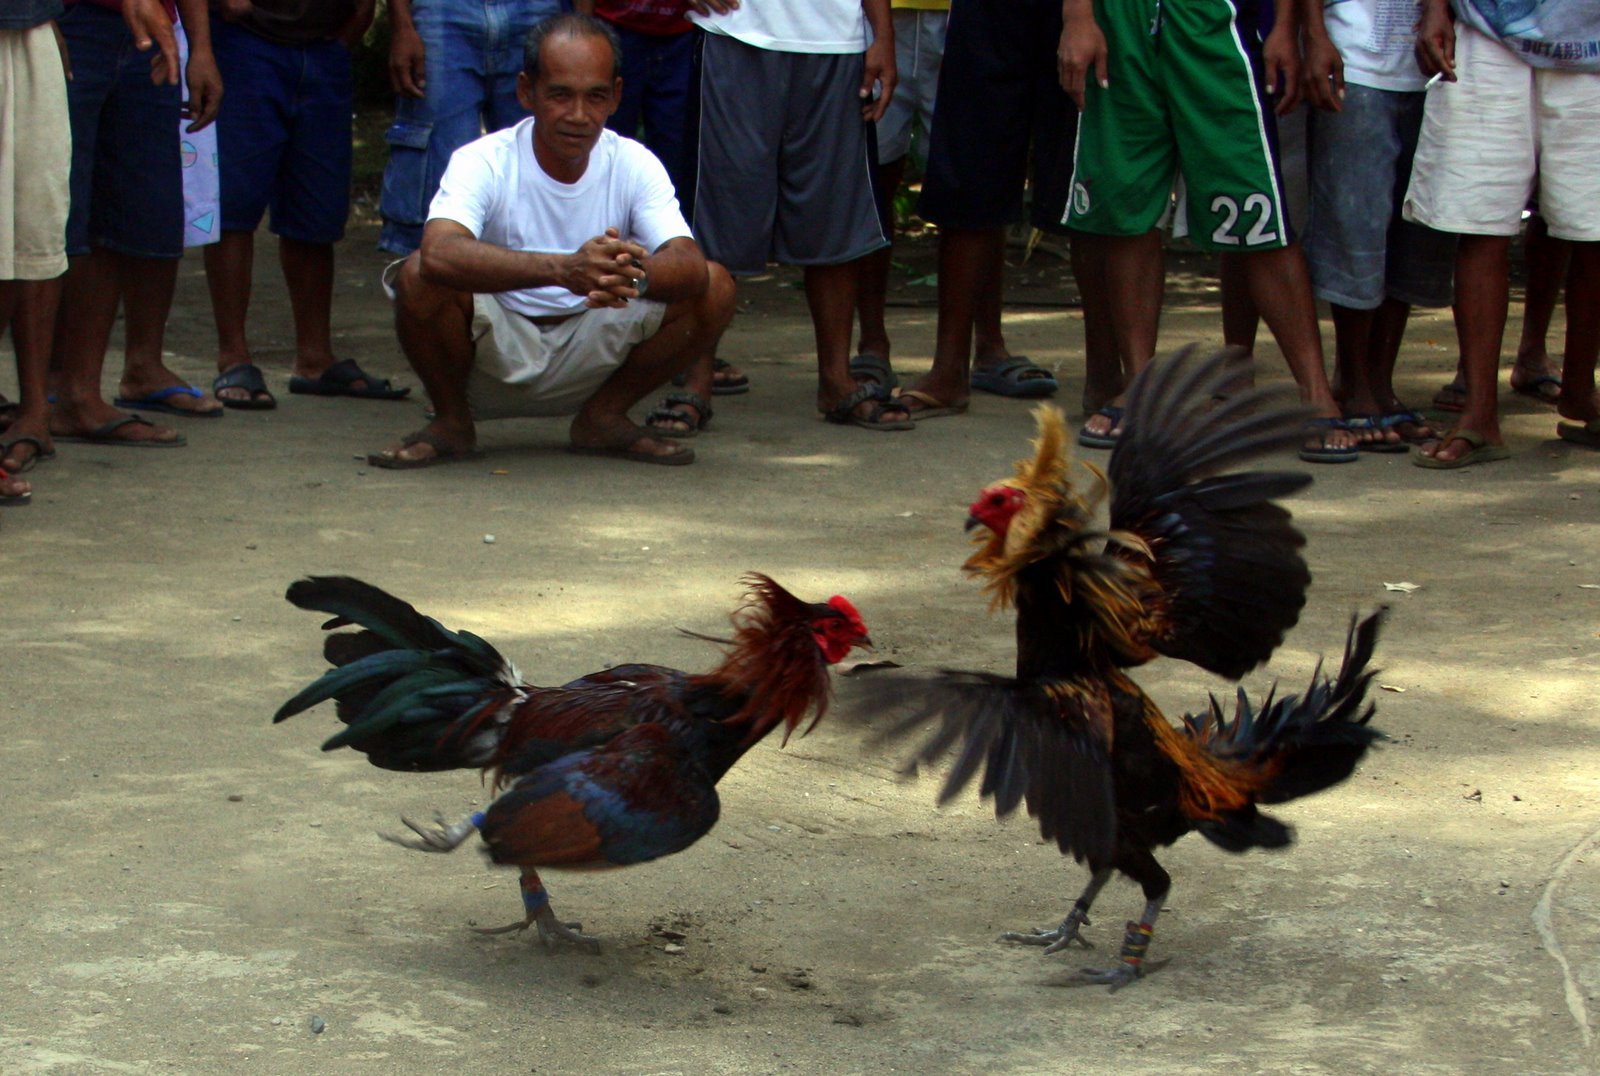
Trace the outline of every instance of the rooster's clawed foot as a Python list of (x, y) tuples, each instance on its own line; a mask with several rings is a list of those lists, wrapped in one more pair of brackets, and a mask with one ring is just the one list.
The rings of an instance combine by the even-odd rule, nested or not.
[(1092, 944), (1079, 933), (1080, 926), (1091, 925), (1086, 913), (1074, 908), (1055, 929), (1041, 928), (1026, 932), (1018, 931), (1009, 931), (1002, 934), (999, 940), (1028, 945), (1045, 946), (1045, 956), (1060, 951), (1075, 942), (1084, 948), (1092, 948)]
[(477, 828), (472, 817), (453, 824), (447, 823), (442, 813), (435, 811), (433, 823), (419, 823), (403, 816), (401, 820), (416, 836), (379, 833), (384, 839), (410, 849), (435, 853), (449, 853), (466, 840)]
[(528, 915), (524, 920), (492, 928), (473, 927), (474, 932), (484, 935), (496, 935), (525, 930), (531, 925), (537, 929), (541, 942), (548, 948), (553, 948), (558, 941), (572, 944), (596, 954), (600, 952), (599, 939), (581, 933), (582, 922), (564, 922), (559, 920), (547, 905)]

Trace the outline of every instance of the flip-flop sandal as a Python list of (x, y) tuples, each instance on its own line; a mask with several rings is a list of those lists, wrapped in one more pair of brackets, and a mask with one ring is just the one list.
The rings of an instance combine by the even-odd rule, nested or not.
[(713, 380), (712, 395), (738, 395), (750, 392), (750, 382), (748, 376), (741, 373), (734, 375), (729, 373), (732, 369), (732, 364), (719, 358), (713, 360)]
[[(1541, 373), (1521, 385), (1511, 385), (1512, 391), (1519, 395), (1533, 399), (1548, 405), (1555, 405), (1559, 399), (1562, 382), (1559, 377)], [(1540, 390), (1545, 386), (1552, 386), (1555, 391), (1548, 393)]]
[(1464, 410), (1466, 391), (1464, 385), (1457, 381), (1453, 381), (1441, 387), (1432, 399), (1432, 405), (1435, 410), (1448, 413), (1459, 413)]
[[(213, 391), (225, 407), (240, 410), (269, 410), (277, 407), (277, 401), (267, 387), (261, 370), (252, 363), (241, 363), (228, 368), (213, 379)], [(249, 399), (236, 399), (224, 397), (220, 393), (226, 389), (241, 389), (250, 393)]]
[[(11, 495), (0, 495), (0, 508), (19, 507), (26, 507), (31, 503), (32, 491), (26, 493)], [(0, 467), (0, 482), (3, 482), (13, 476), (9, 472)]]
[(1094, 414), (1109, 419), (1111, 423), (1111, 430), (1103, 434), (1092, 433), (1086, 426), (1080, 428), (1077, 438), (1078, 443), (1085, 447), (1097, 449), (1114, 449), (1120, 440), (1120, 434), (1113, 432), (1123, 417), (1123, 407), (1116, 405), (1106, 405), (1099, 408)]
[(1356, 447), (1358, 451), (1390, 454), (1407, 452), (1410, 448), (1404, 440), (1388, 441), (1385, 436), (1392, 423), (1387, 426), (1381, 422), (1382, 416), (1366, 415), (1351, 415), (1345, 417), (1345, 428), (1355, 433), (1372, 432), (1378, 434), (1378, 439), (1370, 441), (1358, 441)]
[(1560, 422), (1557, 427), (1557, 434), (1562, 440), (1589, 448), (1600, 449), (1600, 417), (1583, 424)]
[(877, 355), (870, 353), (860, 353), (851, 358), (848, 367), (848, 371), (852, 379), (860, 383), (878, 384), (891, 391), (900, 385), (899, 379), (888, 361)]
[(1470, 429), (1450, 430), (1436, 439), (1441, 449), (1453, 440), (1462, 440), (1469, 444), (1469, 451), (1452, 460), (1441, 460), (1434, 456), (1425, 455), (1419, 451), (1412, 454), (1411, 461), (1413, 465), (1424, 468), (1445, 470), (1458, 469), (1478, 464), (1507, 459), (1512, 454), (1506, 446), (1489, 444), (1483, 436)]
[(918, 402), (923, 406), (905, 408), (914, 422), (940, 417), (962, 415), (968, 411), (970, 405), (966, 400), (959, 403), (948, 403), (939, 399), (931, 394), (918, 389), (907, 389), (900, 392), (897, 399), (903, 401), (909, 398)]
[(1030, 399), (1051, 396), (1058, 390), (1058, 383), (1053, 374), (1021, 355), (1014, 355), (993, 364), (974, 364), (969, 382), (974, 389), (1006, 397)]
[(34, 454), (17, 466), (12, 473), (20, 475), (31, 470), (40, 462), (56, 459), (57, 453), (54, 449), (47, 449), (45, 444), (41, 439), (28, 435), (23, 435), (0, 443), (0, 460), (9, 457), (14, 446), (19, 445), (33, 445)]
[[(664, 397), (661, 404), (647, 414), (645, 424), (651, 433), (666, 437), (682, 439), (691, 438), (707, 428), (714, 415), (711, 405), (698, 395), (687, 393), (670, 393)], [(685, 423), (688, 429), (674, 429), (656, 425), (657, 422), (675, 422)], [(694, 409), (694, 413), (684, 410), (685, 406)]]
[(694, 450), (685, 446), (680, 446), (680, 450), (669, 454), (660, 454), (634, 449), (640, 441), (660, 436), (660, 431), (643, 430), (625, 446), (587, 446), (569, 445), (567, 451), (573, 455), (620, 459), (633, 462), (673, 467), (691, 465), (695, 459)]
[(477, 448), (461, 449), (445, 443), (422, 430), (402, 437), (401, 449), (417, 444), (425, 444), (435, 449), (435, 455), (418, 459), (406, 459), (386, 450), (369, 454), (367, 458), (369, 465), (388, 470), (407, 470), (468, 461), (483, 458), (484, 452)]
[[(392, 388), (389, 379), (376, 378), (364, 372), (352, 358), (335, 362), (317, 377), (291, 376), (288, 383), (289, 391), (294, 394), (381, 400), (401, 400), (410, 394), (410, 388)], [(364, 387), (355, 386), (356, 381), (366, 382)]]
[(152, 427), (156, 424), (137, 415), (121, 415), (84, 434), (52, 434), (52, 439), (57, 442), (74, 443), (133, 448), (172, 448), (186, 445), (186, 439), (181, 433), (171, 440), (133, 439), (116, 436), (117, 431), (134, 424)]
[(118, 396), (113, 399), (114, 406), (134, 410), (146, 410), (159, 413), (192, 418), (223, 418), (225, 413), (222, 409), (203, 411), (178, 407), (165, 402), (175, 396), (187, 396), (198, 400), (203, 399), (205, 394), (198, 388), (185, 384), (179, 384), (160, 389), (141, 397)]
[[(823, 412), (823, 417), (828, 423), (853, 426), (874, 432), (889, 432), (915, 429), (915, 423), (911, 419), (882, 421), (882, 416), (887, 412), (907, 410), (903, 405), (899, 405), (883, 386), (869, 383), (863, 384), (833, 407)], [(854, 409), (864, 402), (871, 402), (873, 406), (866, 416), (856, 415)]]
[(1316, 437), (1320, 441), (1317, 446), (1302, 446), (1298, 451), (1298, 458), (1308, 463), (1339, 464), (1354, 462), (1359, 459), (1360, 449), (1354, 445), (1344, 448), (1328, 445), (1325, 440), (1327, 431), (1346, 430), (1350, 427), (1342, 417), (1320, 417), (1309, 420), (1306, 424), (1307, 437)]
[(1385, 431), (1393, 429), (1399, 433), (1403, 445), (1418, 445), (1437, 438), (1436, 432), (1423, 435), (1414, 433), (1409, 435), (1398, 428), (1405, 425), (1421, 428), (1431, 428), (1431, 424), (1423, 414), (1413, 410), (1401, 410), (1374, 417), (1374, 421), (1377, 427)]

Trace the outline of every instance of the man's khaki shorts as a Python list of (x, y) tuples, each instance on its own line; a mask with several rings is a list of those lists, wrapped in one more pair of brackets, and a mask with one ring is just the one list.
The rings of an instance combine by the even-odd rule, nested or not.
[(506, 309), (492, 294), (475, 295), (472, 331), (476, 346), (474, 365), (468, 383), (468, 394), (475, 419), (574, 415), (626, 358), (631, 350), (658, 331), (666, 313), (666, 303), (636, 299), (621, 307), (591, 309), (554, 324), (540, 324), (521, 314)]
[(48, 280), (66, 272), (65, 233), (69, 202), (70, 140), (65, 69), (51, 22), (28, 30), (0, 30), (0, 280)]

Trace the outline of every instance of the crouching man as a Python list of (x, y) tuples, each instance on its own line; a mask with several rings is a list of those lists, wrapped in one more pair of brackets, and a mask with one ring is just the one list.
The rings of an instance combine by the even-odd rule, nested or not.
[(431, 205), (420, 250), (384, 274), (396, 300), (396, 327), (401, 346), (431, 399), (436, 415), (425, 427), (368, 459), (377, 467), (411, 469), (477, 457), (475, 419), (571, 415), (571, 450), (669, 466), (692, 463), (693, 450), (630, 421), (627, 410), (710, 350), (733, 316), (735, 288), (724, 268), (703, 258), (677, 205), (665, 168), (645, 148), (604, 128), (621, 97), (620, 46), (604, 22), (570, 14), (542, 22), (528, 35), (517, 95), (532, 117), (457, 150)]

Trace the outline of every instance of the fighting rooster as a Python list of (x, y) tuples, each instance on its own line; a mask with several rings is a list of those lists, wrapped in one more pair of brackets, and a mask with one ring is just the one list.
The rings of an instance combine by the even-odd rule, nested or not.
[(858, 646), (871, 646), (861, 617), (849, 600), (836, 596), (824, 604), (805, 603), (764, 575), (752, 573), (722, 662), (709, 673), (695, 675), (662, 666), (633, 664), (606, 669), (554, 689), (528, 685), (494, 648), (472, 633), (451, 631), (380, 589), (347, 577), (316, 577), (292, 583), (285, 597), (300, 608), (332, 614), (324, 629), (358, 625), (363, 631), (328, 634), (324, 653), (334, 668), (282, 706), (273, 719), (279, 722), (330, 698), (337, 700), (337, 715), (348, 727), (324, 743), (324, 751), (350, 746), (381, 768), (407, 771), (488, 770), (496, 797), (487, 808), (453, 824), (405, 822), (416, 835), (389, 839), (424, 852), (450, 852), (478, 831), (493, 862), (520, 866), (525, 919), (487, 934), (535, 927), (546, 944), (558, 939), (597, 949), (597, 941), (554, 916), (538, 868), (608, 868), (645, 862), (686, 849), (711, 829), (720, 814), (716, 783), (745, 752), (781, 724), (787, 736), (809, 718), (808, 731), (827, 709), (831, 687), (828, 668)]
[[(1123, 670), (1163, 655), (1181, 658), (1234, 680), (1267, 659), (1299, 617), (1310, 576), (1299, 552), (1305, 540), (1274, 500), (1310, 483), (1302, 473), (1221, 473), (1263, 453), (1299, 443), (1306, 414), (1279, 390), (1227, 391), (1237, 372), (1230, 352), (1201, 357), (1191, 350), (1149, 365), (1129, 390), (1124, 430), (1104, 475), (1082, 492), (1070, 481), (1061, 412), (1040, 407), (1035, 456), (1018, 464), (1015, 477), (985, 488), (969, 511), (980, 545), (964, 567), (983, 579), (997, 607), (1016, 607), (1016, 677), (948, 672), (918, 682), (888, 681), (869, 691), (867, 705), (910, 707), (882, 736), (907, 736), (936, 718), (936, 728), (907, 765), (908, 773), (953, 751), (956, 757), (939, 799), (947, 802), (982, 770), (981, 795), (993, 797), (998, 817), (1025, 805), (1043, 833), (1093, 872), (1087, 887), (1058, 927), (1001, 936), (1054, 953), (1077, 941), (1097, 893), (1119, 871), (1140, 885), (1147, 901), (1139, 920), (1128, 924), (1118, 961), (1107, 969), (1084, 969), (1085, 978), (1117, 988), (1138, 977), (1171, 879), (1151, 853), (1194, 829), (1229, 852), (1288, 845), (1290, 829), (1257, 809), (1324, 789), (1346, 778), (1378, 734), (1368, 723), (1374, 709), (1365, 700), (1381, 612), (1350, 628), (1343, 665), (1331, 680), (1317, 672), (1304, 695), (1272, 698), (1253, 708), (1241, 691), (1231, 720), (1214, 698), (1207, 712), (1175, 728)], [(1092, 529), (1095, 509), (1109, 494), (1109, 532)]]

